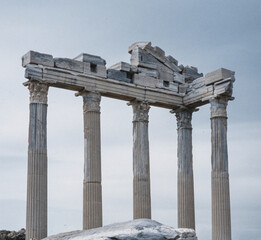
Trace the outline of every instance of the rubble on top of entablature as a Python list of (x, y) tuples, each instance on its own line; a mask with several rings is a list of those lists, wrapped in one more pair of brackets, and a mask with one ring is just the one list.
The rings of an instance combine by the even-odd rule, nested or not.
[(82, 77), (89, 77), (98, 80), (117, 80), (116, 84), (130, 84), (134, 86), (149, 88), (156, 91), (167, 90), (184, 97), (184, 103), (188, 105), (191, 104), (200, 104), (200, 101), (204, 102), (216, 96), (221, 96), (232, 97), (232, 92), (234, 77), (234, 72), (223, 68), (218, 69), (203, 76), (196, 67), (190, 66), (178, 65), (178, 61), (173, 56), (165, 56), (165, 52), (159, 47), (152, 47), (150, 42), (141, 42), (132, 44), (129, 48), (129, 52), (131, 55), (130, 63), (122, 62), (115, 64), (106, 70), (106, 61), (98, 56), (83, 53), (73, 59), (65, 58), (54, 58), (52, 55), (31, 51), (25, 54), (22, 58), (22, 65), (26, 68), (25, 75), (26, 78), (42, 81), (43, 79), (49, 81), (53, 84), (57, 78), (62, 79), (65, 77), (73, 81), (78, 78), (82, 81)]
[(192, 83), (188, 83), (187, 89), (186, 90), (186, 94), (184, 97), (184, 103), (188, 105), (191, 104), (198, 104), (201, 102), (202, 104), (210, 99), (214, 97), (225, 97), (232, 98), (233, 82), (235, 81), (234, 72), (230, 70), (222, 68), (216, 70), (206, 74), (205, 76), (195, 79)]
[(198, 69), (196, 67), (190, 66), (186, 66), (182, 71), (182, 75), (184, 76), (185, 80), (186, 83), (190, 83), (194, 81), (196, 79), (203, 76), (203, 73), (198, 73)]
[(134, 73), (138, 73), (138, 68), (135, 66), (125, 62), (119, 62), (110, 67), (107, 71), (107, 75), (109, 79), (113, 79), (125, 82), (130, 83), (132, 82), (133, 76)]
[(149, 68), (156, 69), (161, 65), (163, 65), (170, 69), (171, 71), (176, 72), (181, 72), (181, 70), (178, 66), (178, 62), (174, 57), (170, 56), (165, 56), (165, 52), (160, 48), (157, 46), (153, 47), (151, 46), (151, 42), (139, 42), (132, 44), (129, 48), (129, 52), (131, 55), (131, 64), (138, 66), (141, 66)]
[(198, 69), (192, 66), (188, 66), (178, 65), (178, 60), (173, 57), (169, 55), (165, 57), (165, 52), (160, 48), (156, 46), (155, 47), (151, 46), (151, 42), (138, 42), (133, 44), (129, 47), (128, 51), (131, 55), (130, 64), (124, 62), (120, 62), (112, 66), (108, 70), (108, 78), (135, 84), (147, 87), (164, 89), (176, 92), (176, 93), (185, 94), (190, 82), (204, 75), (202, 73), (198, 73)]
[(107, 73), (105, 65), (106, 65), (106, 61), (102, 58), (99, 56), (89, 54), (85, 53), (82, 53), (73, 59), (76, 61), (84, 62), (83, 63), (84, 70), (83, 73), (85, 74), (92, 75), (105, 78), (107, 77)]
[(73, 74), (84, 74), (99, 77), (106, 78), (107, 74), (105, 64), (106, 66), (106, 61), (99, 56), (83, 53), (73, 59), (65, 58), (55, 58), (51, 55), (37, 52), (33, 51), (28, 51), (22, 58), (22, 67), (26, 67), (30, 65), (36, 65), (40, 66), (44, 68), (51, 68), (59, 70), (64, 70), (69, 71)]

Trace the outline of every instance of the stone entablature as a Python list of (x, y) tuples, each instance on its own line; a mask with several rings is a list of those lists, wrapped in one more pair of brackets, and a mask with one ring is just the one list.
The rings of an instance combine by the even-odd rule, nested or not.
[(135, 43), (128, 49), (131, 54), (131, 63), (119, 62), (106, 70), (106, 61), (100, 57), (84, 53), (74, 59), (62, 58), (53, 58), (52, 55), (30, 51), (22, 57), (22, 65), (26, 68), (25, 77), (30, 80), (37, 80), (45, 83), (51, 86), (68, 89), (76, 91), (94, 91), (99, 92), (101, 96), (105, 96), (128, 101), (135, 99), (142, 101), (147, 101), (150, 105), (173, 109), (179, 108), (180, 106), (197, 107), (208, 103), (209, 99), (222, 95), (223, 96), (231, 97), (234, 78), (234, 72), (222, 68), (204, 75), (199, 73), (196, 67), (190, 67), (181, 65), (177, 66), (178, 61), (171, 56), (165, 57), (165, 52), (158, 47), (152, 47), (149, 41), (145, 43)]
[(130, 63), (120, 62), (106, 69), (106, 61), (98, 56), (83, 53), (73, 59), (63, 58), (55, 58), (51, 55), (30, 51), (22, 57), (22, 64), (25, 69), (25, 77), (29, 80), (23, 85), (28, 86), (30, 93), (30, 113), (28, 158), (26, 239), (40, 239), (47, 236), (47, 135), (47, 97), (49, 87), (54, 87), (77, 91), (76, 96), (82, 96), (83, 100), (84, 132), (84, 168), (83, 191), (83, 229), (89, 229), (102, 226), (102, 198), (100, 120), (100, 102), (102, 97), (109, 97), (126, 101), (133, 107), (133, 219), (151, 218), (150, 168), (149, 147), (149, 109), (153, 106), (169, 109), (176, 114), (178, 138), (178, 177), (177, 181), (178, 189), (177, 195), (178, 203), (178, 228), (195, 228), (194, 184), (193, 169), (192, 140), (192, 114), (200, 106), (210, 103), (212, 153), (211, 157), (212, 169), (212, 240), (231, 240), (231, 230), (228, 161), (227, 148), (227, 113), (226, 108), (229, 100), (233, 100), (232, 93), (234, 78), (234, 72), (223, 68), (218, 69), (205, 75), (199, 73), (197, 67), (179, 65), (177, 60), (171, 56), (165, 56), (165, 52), (159, 47), (152, 47), (150, 42), (137, 42), (128, 48), (131, 55)]

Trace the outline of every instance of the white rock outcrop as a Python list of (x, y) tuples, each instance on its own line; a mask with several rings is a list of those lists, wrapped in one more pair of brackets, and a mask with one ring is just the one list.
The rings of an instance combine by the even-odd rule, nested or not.
[(45, 238), (45, 240), (82, 240), (143, 240), (141, 239), (152, 240), (197, 240), (197, 238), (194, 230), (190, 229), (175, 229), (172, 227), (167, 226), (153, 220), (145, 219), (139, 219), (131, 221), (120, 223), (113, 224), (102, 227), (89, 230), (68, 232), (55, 235)]

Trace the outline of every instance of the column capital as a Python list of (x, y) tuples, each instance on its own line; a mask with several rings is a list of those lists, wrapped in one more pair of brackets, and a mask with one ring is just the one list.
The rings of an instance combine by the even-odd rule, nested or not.
[(178, 129), (185, 128), (192, 129), (191, 121), (192, 119), (192, 113), (196, 111), (198, 111), (198, 109), (192, 108), (179, 108), (175, 110), (170, 111), (172, 112), (170, 113), (175, 113), (175, 114), (177, 121), (177, 125)]
[(226, 109), (228, 102), (229, 99), (225, 97), (221, 97), (223, 98), (213, 98), (209, 100), (210, 104), (211, 114), (211, 119), (214, 118), (218, 117), (227, 118), (227, 113)]
[(128, 105), (131, 105), (133, 109), (133, 122), (137, 121), (142, 122), (148, 122), (149, 116), (148, 112), (149, 112), (150, 107), (148, 102), (146, 101), (139, 101), (136, 100), (129, 102)]
[(100, 112), (100, 105), (101, 97), (100, 93), (96, 92), (83, 91), (78, 94), (79, 95), (83, 97), (83, 111), (86, 112)]
[(47, 99), (48, 91), (49, 87), (48, 84), (39, 82), (37, 81), (29, 81), (24, 84), (24, 85), (28, 87), (30, 94), (30, 102), (33, 103), (42, 103), (47, 104)]

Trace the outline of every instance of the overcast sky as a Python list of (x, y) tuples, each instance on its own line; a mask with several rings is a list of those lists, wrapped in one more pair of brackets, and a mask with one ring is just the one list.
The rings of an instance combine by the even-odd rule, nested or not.
[[(55, 0), (22, 1), (2, 0), (0, 11), (0, 111), (0, 229), (17, 230), (25, 226), (28, 124), (29, 108), (29, 92), (22, 84), (25, 80), (20, 57), (30, 50), (51, 54), (55, 57), (63, 57), (72, 58), (83, 52), (98, 55), (107, 60), (107, 67), (119, 61), (129, 62), (128, 46), (137, 41), (149, 41), (165, 50), (166, 54), (175, 57), (181, 64), (197, 66), (200, 72), (206, 73), (221, 67), (227, 68), (236, 72), (236, 80), (234, 87), (235, 100), (228, 104), (228, 139), (233, 239), (261, 239), (261, 161), (260, 157), (261, 139), (261, 76), (260, 72), (261, 56), (261, 2), (257, 0), (222, 0), (218, 1), (204, 0), (135, 0), (130, 1), (118, 0), (92, 0), (79, 1)], [(82, 98), (74, 96), (74, 91), (50, 88), (48, 98), (48, 233), (53, 234), (82, 228), (83, 135)], [(103, 205), (103, 217), (104, 225), (117, 222), (130, 220), (132, 216), (132, 109), (126, 105), (126, 102), (103, 98), (101, 105), (102, 149)], [(152, 208), (152, 219), (176, 227), (177, 223), (177, 199), (176, 195), (177, 175), (177, 137), (175, 116), (165, 109), (152, 107), (150, 112), (149, 134), (150, 144)], [(195, 184), (196, 228), (199, 239), (211, 240), (211, 180), (210, 117), (209, 104), (193, 114), (193, 151)]]

